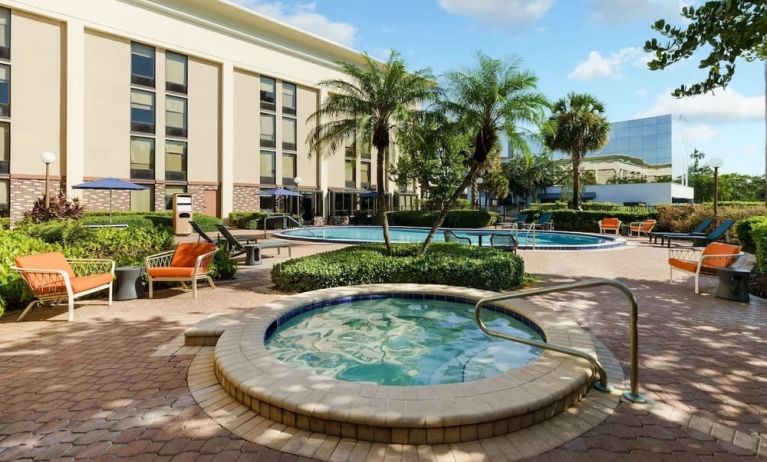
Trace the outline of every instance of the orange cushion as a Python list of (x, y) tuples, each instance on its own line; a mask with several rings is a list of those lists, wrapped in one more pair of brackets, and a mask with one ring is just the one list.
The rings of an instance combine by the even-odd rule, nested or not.
[(212, 251), (216, 249), (216, 245), (209, 243), (182, 243), (177, 246), (174, 252), (170, 266), (175, 267), (194, 267), (196, 262), (197, 257), (204, 254)]
[(703, 255), (733, 255), (733, 257), (711, 258), (706, 259), (704, 262), (706, 266), (721, 268), (730, 266), (735, 260), (734, 255), (740, 253), (741, 248), (740, 246), (716, 242), (714, 242), (707, 245), (703, 252)]
[(74, 293), (78, 293), (108, 284), (112, 281), (112, 275), (109, 273), (104, 273), (100, 274), (96, 274), (85, 276), (76, 277), (71, 279), (72, 288)]
[(620, 227), (621, 222), (619, 219), (615, 218), (604, 218), (602, 221), (601, 226), (604, 228), (616, 228)]
[(697, 271), (697, 262), (679, 259), (673, 258), (668, 258), (668, 262), (670, 266), (694, 273)]
[[(57, 252), (51, 252), (15, 258), (15, 263), (18, 268), (29, 269), (64, 270), (69, 274), (70, 278), (74, 278), (75, 274), (71, 267), (63, 255)], [(57, 274), (43, 273), (26, 273), (24, 276), (34, 294), (39, 295), (63, 292), (66, 290), (63, 282), (63, 278)]]
[(148, 276), (155, 278), (171, 277), (175, 278), (180, 277), (185, 277), (192, 278), (194, 271), (194, 267), (157, 267), (153, 268), (148, 268)]

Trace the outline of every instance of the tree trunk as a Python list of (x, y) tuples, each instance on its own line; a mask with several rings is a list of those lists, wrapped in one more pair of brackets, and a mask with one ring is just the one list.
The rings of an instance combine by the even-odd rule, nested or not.
[(471, 204), (470, 204), (472, 208), (477, 208), (479, 204), (478, 197), (478, 189), (476, 181), (476, 179), (472, 179), (474, 180), (471, 180), (471, 187), (470, 191), (471, 197)]
[(765, 202), (767, 205), (767, 58), (765, 58), (764, 63), (765, 94), (764, 96), (765, 100), (765, 189)]
[(573, 175), (573, 189), (572, 208), (576, 210), (581, 210), (582, 208), (581, 204), (580, 185), (580, 169), (581, 159), (580, 154), (575, 153), (572, 155)]
[(450, 199), (444, 203), (437, 218), (434, 222), (427, 237), (423, 243), (419, 251), (418, 256), (424, 255), (430, 246), (437, 231), (442, 225), (447, 215), (462, 193), (472, 182), (475, 178), (479, 169), (480, 165), (479, 163), (472, 161), (472, 166), (461, 184), (454, 192)]
[(385, 187), (385, 166), (386, 162), (385, 153), (385, 148), (382, 146), (377, 146), (377, 183), (378, 216), (378, 220), (382, 227), (384, 240), (386, 248), (387, 255), (392, 256), (392, 250), (388, 220), (387, 218), (388, 204), (386, 200)]

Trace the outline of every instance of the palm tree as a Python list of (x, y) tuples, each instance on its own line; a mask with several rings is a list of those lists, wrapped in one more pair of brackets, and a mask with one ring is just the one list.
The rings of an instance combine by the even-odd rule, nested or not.
[(610, 124), (604, 115), (605, 109), (604, 104), (591, 95), (570, 93), (564, 98), (560, 99), (553, 104), (551, 120), (554, 129), (545, 137), (547, 146), (551, 149), (565, 152), (569, 154), (572, 162), (573, 188), (572, 208), (581, 209), (580, 182), (581, 178), (581, 163), (587, 152), (599, 150), (607, 144), (609, 138)]
[(429, 70), (407, 71), (404, 61), (398, 53), (392, 51), (386, 63), (378, 62), (368, 55), (363, 53), (364, 64), (360, 66), (346, 62), (338, 63), (347, 78), (322, 81), (318, 85), (328, 89), (329, 95), (320, 108), (309, 117), (308, 121), (316, 125), (309, 135), (308, 140), (315, 151), (321, 152), (325, 149), (332, 153), (347, 140), (354, 137), (363, 148), (373, 146), (376, 150), (376, 169), (378, 212), (378, 220), (382, 227), (387, 254), (391, 255), (391, 245), (387, 218), (386, 183), (386, 167), (389, 151), (392, 144), (392, 136), (413, 114), (418, 112), (420, 104), (433, 96), (436, 88), (436, 83)]
[(543, 126), (545, 122), (545, 112), (549, 105), (548, 101), (537, 89), (537, 77), (526, 70), (521, 69), (518, 61), (506, 62), (478, 53), (476, 67), (467, 70), (450, 72), (445, 77), (448, 86), (445, 97), (440, 102), (439, 107), (468, 133), (472, 141), (471, 152), (466, 153), (468, 168), (464, 179), (443, 206), (421, 248), (420, 254), (425, 253), (430, 245), (436, 232), (442, 224), (447, 214), (464, 191), (475, 179), (480, 168), (486, 161), (490, 152), (499, 145), (499, 133), (504, 132), (512, 145), (524, 151), (528, 150), (523, 128), (519, 124), (528, 125)]

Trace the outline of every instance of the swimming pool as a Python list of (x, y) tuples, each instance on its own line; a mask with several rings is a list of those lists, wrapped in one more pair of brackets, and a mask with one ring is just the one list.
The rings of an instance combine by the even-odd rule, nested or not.
[[(490, 234), (512, 234), (517, 238), (520, 248), (527, 249), (532, 248), (554, 250), (582, 250), (611, 248), (625, 245), (625, 241), (617, 237), (582, 233), (555, 231), (525, 231), (478, 229), (452, 229), (454, 233), (460, 237), (468, 237), (474, 245), (490, 246)], [(340, 243), (370, 243), (383, 242), (383, 234), (380, 226), (331, 226), (329, 227), (307, 227), (283, 230), (275, 234), (279, 238)], [(396, 227), (390, 227), (390, 234), (392, 242), (399, 243), (414, 243), (423, 242), (429, 232), (429, 228), (405, 227)], [(434, 242), (444, 242), (444, 233), (440, 230), (434, 237)]]
[[(401, 386), (458, 383), (490, 378), (523, 366), (538, 358), (542, 351), (536, 348), (487, 336), (475, 325), (473, 304), (453, 297), (413, 297), (377, 295), (337, 300), (331, 305), (297, 310), (285, 317), (267, 333), (266, 347), (278, 360), (320, 375), (347, 381)], [(502, 310), (487, 310), (482, 316), (489, 327), (507, 334), (542, 341), (544, 337), (540, 328), (521, 316)]]

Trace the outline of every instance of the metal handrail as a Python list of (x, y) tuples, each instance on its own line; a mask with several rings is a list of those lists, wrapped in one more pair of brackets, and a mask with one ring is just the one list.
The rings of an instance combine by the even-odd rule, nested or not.
[(630, 390), (623, 393), (623, 397), (634, 403), (646, 403), (646, 398), (639, 393), (638, 376), (638, 303), (632, 291), (624, 284), (615, 280), (602, 278), (538, 289), (526, 290), (489, 297), (479, 300), (475, 307), (475, 320), (482, 331), (491, 336), (570, 355), (585, 359), (595, 368), (599, 376), (599, 383), (593, 386), (602, 391), (610, 391), (607, 374), (600, 362), (590, 354), (567, 347), (505, 334), (489, 329), (481, 318), (481, 309), (483, 305), (503, 300), (526, 298), (531, 296), (565, 292), (574, 290), (599, 286), (610, 286), (618, 289), (625, 295), (630, 305), (630, 324), (629, 328), (630, 348)]
[(303, 225), (291, 216), (286, 214), (280, 215), (274, 215), (268, 216), (264, 218), (264, 237), (267, 237), (267, 224), (268, 220), (273, 219), (279, 219), (283, 220), (283, 227), (285, 227), (285, 220), (289, 220), (298, 225), (298, 227), (303, 228)]

